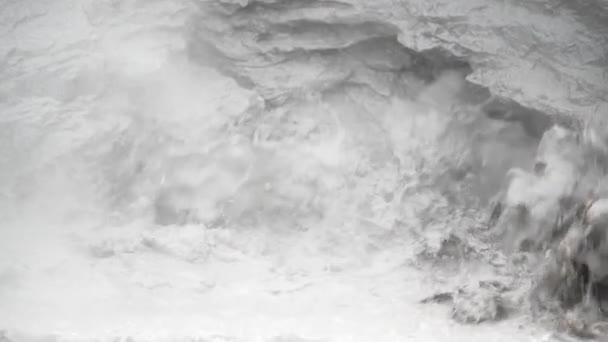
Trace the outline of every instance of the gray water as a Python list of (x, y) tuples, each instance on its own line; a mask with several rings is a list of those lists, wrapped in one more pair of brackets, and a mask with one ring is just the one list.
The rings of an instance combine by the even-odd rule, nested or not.
[[(581, 133), (586, 145), (602, 149), (602, 114), (608, 111), (606, 74), (607, 12), (605, 2), (499, 2), (476, 0), (462, 4), (449, 1), (130, 1), (31, 1), (4, 1), (0, 13), (0, 220), (0, 329), (9, 341), (90, 341), (94, 340), (177, 341), (401, 341), (417, 340), (542, 341), (564, 338), (554, 324), (534, 318), (530, 294), (544, 253), (513, 254), (513, 246), (531, 235), (541, 237), (544, 228), (498, 231), (487, 228), (491, 206), (500, 198), (508, 206), (526, 202), (541, 222), (554, 209), (548, 202), (570, 191), (572, 178), (585, 178), (595, 188), (600, 174), (580, 176), (576, 157), (566, 154), (561, 141), (545, 134), (555, 122)], [(419, 303), (435, 293), (476, 286), (480, 283), (495, 282), (509, 288), (501, 297), (509, 305), (508, 316), (495, 322), (463, 323), (448, 305)], [(529, 175), (540, 155), (547, 157), (554, 172), (531, 182)]]

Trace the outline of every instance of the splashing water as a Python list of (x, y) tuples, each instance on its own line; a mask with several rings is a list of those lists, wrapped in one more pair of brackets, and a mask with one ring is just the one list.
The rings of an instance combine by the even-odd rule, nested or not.
[[(468, 64), (434, 50), (422, 55), (401, 46), (393, 25), (352, 15), (352, 7), (339, 3), (280, 3), (189, 2), (94, 1), (66, 2), (10, 2), (4, 5), (2, 24), (14, 23), (15, 40), (4, 38), (0, 126), (0, 209), (0, 324), (15, 341), (43, 335), (73, 341), (128, 337), (138, 340), (283, 341), (386, 341), (410, 339), (516, 340), (538, 337), (539, 331), (517, 329), (520, 318), (475, 328), (450, 322), (442, 308), (418, 305), (421, 297), (456, 283), (498, 276), (496, 270), (480, 262), (456, 260), (456, 270), (420, 261), (420, 255), (445, 253), (445, 242), (455, 235), (465, 241), (481, 223), (484, 209), (512, 167), (531, 168), (539, 141), (520, 123), (489, 119), (480, 107), (493, 99), (487, 90), (467, 82)], [(557, 172), (544, 183), (526, 184), (527, 174), (512, 171), (507, 197), (513, 204), (532, 199), (531, 193), (567, 192), (569, 177)], [(538, 155), (552, 156), (550, 146), (540, 144)], [(307, 21), (321, 10), (329, 20)]]

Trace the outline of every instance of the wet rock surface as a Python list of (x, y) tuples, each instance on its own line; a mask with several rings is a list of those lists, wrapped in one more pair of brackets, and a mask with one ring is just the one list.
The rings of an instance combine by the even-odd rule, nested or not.
[[(427, 2), (411, 1), (400, 3), (382, 1), (372, 4), (354, 1), (332, 2), (319, 1), (299, 2), (249, 2), (245, 4), (226, 2), (219, 4), (207, 2), (220, 13), (213, 21), (207, 21), (209, 27), (221, 20), (228, 33), (241, 43), (229, 48), (228, 44), (213, 42), (214, 47), (224, 55), (239, 59), (245, 52), (252, 62), (265, 56), (265, 60), (289, 64), (289, 52), (292, 57), (306, 52), (340, 50), (361, 40), (389, 36), (396, 37), (403, 46), (421, 53), (439, 48), (469, 63), (473, 72), (468, 78), (472, 82), (488, 89), (494, 94), (550, 114), (565, 114), (581, 118), (604, 112), (606, 108), (606, 25), (600, 18), (606, 18), (607, 4), (600, 0), (591, 5), (578, 2), (564, 3), (546, 0), (532, 5), (521, 2), (505, 2), (498, 4), (475, 1), (464, 4), (455, 4), (448, 1)], [(416, 64), (415, 59), (406, 58), (391, 67), (398, 68)], [(392, 58), (395, 62), (400, 54), (382, 53), (383, 58)], [(288, 44), (284, 37), (291, 37)], [(528, 77), (519, 77), (524, 72)]]

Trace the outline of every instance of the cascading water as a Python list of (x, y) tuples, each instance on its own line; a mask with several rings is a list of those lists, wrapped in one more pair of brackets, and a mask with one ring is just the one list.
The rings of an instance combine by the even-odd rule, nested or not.
[[(578, 157), (577, 150), (601, 150), (602, 132), (598, 125), (576, 140), (582, 120), (571, 111), (603, 110), (605, 87), (597, 77), (599, 48), (589, 49), (580, 58), (591, 61), (578, 71), (566, 68), (553, 93), (539, 88), (571, 53), (560, 55), (563, 60), (545, 60), (529, 70), (528, 79), (511, 76), (528, 62), (514, 52), (543, 53), (566, 43), (539, 34), (537, 51), (520, 30), (506, 30), (497, 6), (479, 0), (459, 6), (446, 2), (386, 1), (370, 3), (327, 1), (154, 1), (114, 0), (76, 2), (62, 1), (8, 1), (2, 5), (0, 22), (6, 29), (0, 40), (0, 186), (0, 340), (88, 340), (320, 341), (467, 340), (535, 340), (553, 329), (530, 319), (537, 301), (546, 306), (560, 300), (531, 285), (537, 279), (550, 288), (554, 278), (536, 269), (544, 251), (558, 244), (545, 235), (561, 195), (582, 194), (604, 174)], [(535, 5), (512, 3), (504, 8), (548, 25), (538, 32), (585, 30), (587, 39), (602, 37), (604, 6), (552, 9), (555, 19)], [(452, 301), (453, 311), (427, 302)], [(595, 254), (587, 253), (576, 260), (587, 265)], [(583, 186), (569, 184), (576, 177), (589, 181)], [(547, 167), (542, 178), (527, 171)], [(525, 210), (531, 210), (530, 220), (518, 223)], [(568, 10), (586, 20), (567, 20)], [(571, 100), (554, 100), (567, 90)], [(540, 247), (522, 252), (522, 245)]]

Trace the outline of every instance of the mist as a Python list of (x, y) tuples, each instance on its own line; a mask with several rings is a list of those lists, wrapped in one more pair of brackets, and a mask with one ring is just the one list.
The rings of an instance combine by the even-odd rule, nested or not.
[[(0, 22), (6, 28), (0, 40), (0, 341), (328, 341), (465, 340), (470, 341), (555, 340), (602, 327), (601, 298), (595, 292), (553, 288), (567, 279), (590, 286), (602, 284), (604, 261), (598, 248), (565, 246), (567, 240), (578, 246), (594, 231), (601, 230), (602, 207), (590, 205), (583, 215), (577, 208), (604, 195), (606, 141), (600, 113), (605, 112), (605, 84), (600, 79), (604, 5), (569, 5), (552, 14), (540, 5), (480, 3), (478, 10), (441, 1), (424, 4), (413, 1), (371, 3), (310, 1), (25, 1), (8, 1), (1, 5)], [(599, 62), (553, 71), (565, 63), (543, 57), (547, 54), (570, 56), (561, 39), (579, 42), (580, 60)], [(553, 272), (573, 263), (587, 268)], [(520, 19), (502, 17), (500, 12), (519, 13)], [(527, 41), (537, 38), (540, 47), (531, 50)], [(592, 315), (583, 297), (594, 303)], [(577, 297), (565, 301), (557, 292)], [(482, 35), (483, 25), (494, 28)]]

